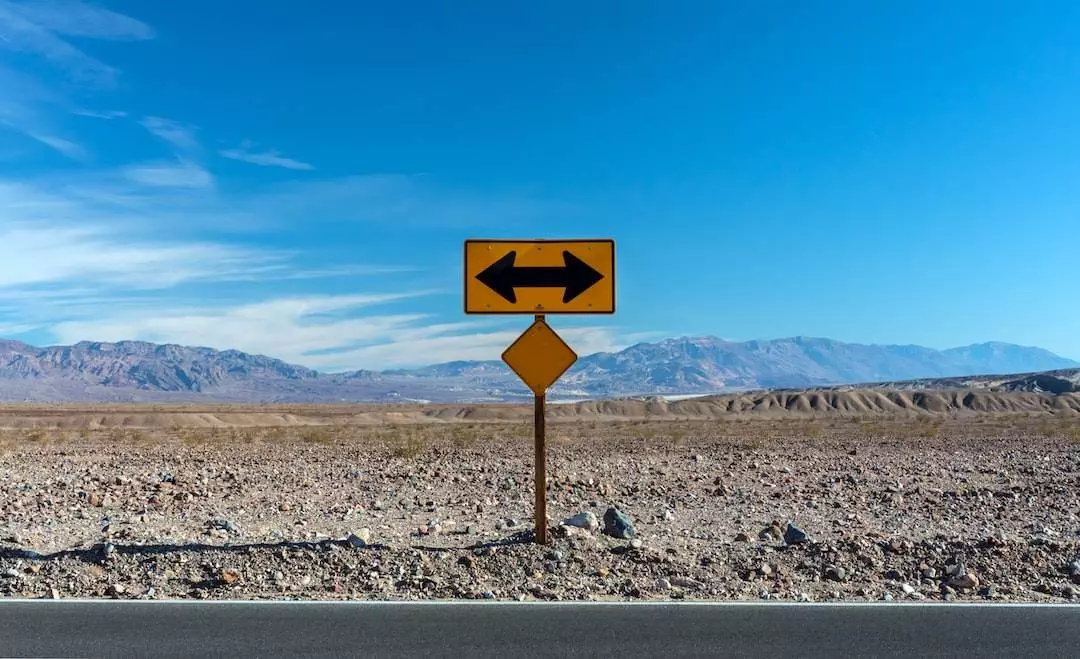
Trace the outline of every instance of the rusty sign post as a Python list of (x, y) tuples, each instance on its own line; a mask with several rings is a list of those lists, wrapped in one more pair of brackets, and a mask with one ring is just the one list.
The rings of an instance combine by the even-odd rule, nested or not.
[(546, 455), (546, 390), (576, 362), (578, 356), (546, 322), (545, 314), (612, 314), (615, 309), (614, 284), (614, 240), (465, 240), (464, 269), (464, 305), (466, 314), (531, 314), (535, 316), (533, 324), (503, 352), (502, 359), (522, 380), (534, 394), (535, 485), (534, 540), (540, 544), (547, 544)]

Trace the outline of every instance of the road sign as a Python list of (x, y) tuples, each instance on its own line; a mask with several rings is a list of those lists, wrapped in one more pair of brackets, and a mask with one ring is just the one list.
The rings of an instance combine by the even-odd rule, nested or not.
[(611, 314), (615, 312), (614, 241), (609, 239), (585, 240), (474, 240), (464, 242), (464, 309), (466, 314), (535, 314), (535, 321), (502, 355), (503, 359), (534, 393), (535, 488), (534, 541), (542, 545), (547, 543), (546, 458), (545, 432), (546, 392), (577, 360), (577, 355), (546, 323), (544, 314)]
[(466, 314), (610, 314), (615, 312), (614, 255), (614, 241), (609, 239), (589, 240), (466, 240), (464, 252), (464, 305)]
[(557, 381), (559, 377), (577, 361), (577, 355), (563, 340), (542, 318), (537, 318), (534, 322), (502, 355), (503, 360), (537, 396), (543, 396), (548, 388)]

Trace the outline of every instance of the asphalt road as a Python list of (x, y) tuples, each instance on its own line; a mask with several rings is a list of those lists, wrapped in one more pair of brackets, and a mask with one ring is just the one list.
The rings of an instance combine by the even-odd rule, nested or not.
[(828, 605), (655, 603), (633, 604), (506, 603), (485, 602), (445, 603), (198, 602), (16, 601), (0, 601), (0, 657), (217, 657), (392, 656), (476, 658), (518, 656), (571, 657), (740, 657), (763, 656), (797, 659), (848, 657), (1042, 657), (1080, 657), (1080, 606), (1054, 605), (1032, 606), (939, 604)]

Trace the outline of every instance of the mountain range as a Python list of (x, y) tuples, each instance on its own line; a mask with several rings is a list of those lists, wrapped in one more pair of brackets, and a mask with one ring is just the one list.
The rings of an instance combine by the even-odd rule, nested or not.
[[(383, 402), (400, 401), (475, 402), (520, 401), (532, 396), (501, 361), (459, 361), (406, 370), (322, 373), (265, 356), (237, 351), (131, 341), (111, 343), (82, 342), (69, 346), (36, 347), (16, 341), (0, 340), (0, 400), (16, 402), (189, 402)], [(912, 345), (868, 345), (805, 337), (737, 342), (698, 336), (638, 344), (618, 352), (584, 355), (550, 391), (553, 399), (702, 394), (755, 389), (823, 387), (859, 383), (957, 377), (1001, 373), (1027, 373), (1080, 367), (1079, 363), (1039, 348), (994, 342), (941, 350)]]

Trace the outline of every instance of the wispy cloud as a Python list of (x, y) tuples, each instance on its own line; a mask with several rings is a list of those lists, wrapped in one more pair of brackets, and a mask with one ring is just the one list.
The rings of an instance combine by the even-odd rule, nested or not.
[(191, 162), (178, 161), (170, 162), (146, 163), (128, 167), (123, 170), (125, 177), (134, 182), (144, 185), (157, 187), (188, 188), (211, 188), (214, 182), (212, 175), (205, 169)]
[(14, 5), (21, 16), (41, 28), (61, 34), (80, 37), (125, 41), (152, 39), (155, 35), (153, 30), (147, 25), (133, 18), (99, 7), (76, 0), (33, 0), (15, 3), (6, 0), (0, 4)]
[[(355, 313), (358, 309), (426, 294), (419, 291), (392, 295), (355, 295), (278, 298), (230, 307), (157, 310), (152, 313), (123, 313), (104, 318), (100, 316), (55, 324), (52, 330), (60, 343), (88, 340), (114, 341), (132, 339), (206, 346), (221, 349), (234, 348), (257, 354), (265, 354), (326, 372), (411, 367), (461, 359), (494, 360), (520, 334), (521, 328), (496, 328), (491, 325), (506, 325), (505, 321), (467, 321), (452, 323), (432, 323), (433, 318), (425, 314), (391, 314), (356, 316), (337, 312)], [(610, 328), (578, 327), (559, 331), (580, 354), (619, 349), (630, 344)]]
[(255, 145), (249, 141), (244, 141), (239, 148), (222, 150), (218, 153), (223, 157), (256, 165), (279, 167), (294, 170), (309, 171), (315, 169), (311, 164), (290, 158), (284, 157), (276, 150), (261, 151), (255, 151)]
[(70, 111), (74, 115), (108, 120), (127, 117), (129, 113), (122, 111), (97, 111), (77, 108)]
[(183, 153), (196, 153), (201, 149), (196, 136), (196, 127), (162, 117), (148, 116), (141, 120), (140, 124), (155, 136), (171, 145), (176, 150)]
[(63, 70), (77, 82), (110, 87), (115, 83), (118, 71), (85, 53), (63, 37), (68, 36), (112, 40), (141, 40), (153, 38), (154, 34), (150, 27), (132, 18), (77, 1), (60, 1), (16, 2), (9, 0), (0, 0), (0, 48), (29, 53), (40, 57)]
[(94, 340), (111, 341), (130, 339), (200, 345), (222, 349), (235, 348), (254, 353), (271, 355), (294, 363), (320, 366), (343, 361), (338, 355), (315, 355), (309, 354), (333, 346), (384, 340), (426, 318), (423, 314), (351, 315), (366, 307), (423, 295), (425, 290), (392, 294), (354, 294), (334, 296), (283, 297), (229, 307), (198, 307), (166, 310), (157, 307), (153, 313), (121, 313), (109, 318), (91, 318), (57, 323), (50, 330), (62, 344), (90, 337)]
[(117, 82), (119, 71), (79, 49), (69, 38), (130, 41), (154, 38), (153, 29), (138, 20), (98, 7), (74, 0), (0, 0), (0, 54), (7, 51), (34, 58), (47, 65), (44, 69), (68, 81), (49, 85), (16, 72), (10, 65), (0, 65), (0, 125), (23, 134), (69, 157), (81, 159), (86, 157), (85, 149), (57, 128), (60, 117), (76, 110), (68, 97), (74, 82), (74, 89), (82, 92), (113, 88)]

